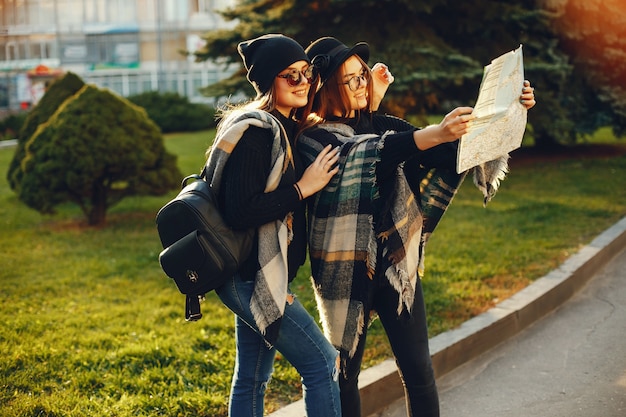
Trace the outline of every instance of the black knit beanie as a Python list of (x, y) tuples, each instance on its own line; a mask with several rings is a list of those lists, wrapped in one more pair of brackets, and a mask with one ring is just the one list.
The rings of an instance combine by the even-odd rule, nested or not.
[(253, 86), (259, 95), (267, 93), (270, 89), (275, 78), (279, 73), (292, 64), (299, 61), (311, 62), (301, 46), (294, 40), (281, 34), (267, 34), (256, 38), (241, 42), (238, 46), (238, 51), (242, 58), (245, 67), (247, 71), (247, 78)]

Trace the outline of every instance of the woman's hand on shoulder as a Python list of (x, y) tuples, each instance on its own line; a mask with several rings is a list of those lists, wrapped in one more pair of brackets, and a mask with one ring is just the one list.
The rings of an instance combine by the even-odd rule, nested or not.
[(339, 170), (338, 164), (340, 147), (334, 148), (329, 144), (320, 152), (312, 164), (308, 166), (300, 180), (295, 183), (297, 189), (299, 189), (302, 199), (309, 197), (325, 187), (332, 178)]

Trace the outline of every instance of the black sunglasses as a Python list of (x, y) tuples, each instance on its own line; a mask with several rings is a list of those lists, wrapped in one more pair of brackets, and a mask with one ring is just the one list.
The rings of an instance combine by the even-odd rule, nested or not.
[(289, 86), (294, 87), (299, 85), (302, 81), (302, 77), (306, 78), (310, 85), (313, 81), (316, 75), (315, 72), (315, 67), (311, 65), (306, 70), (302, 71), (295, 69), (291, 69), (287, 74), (281, 74), (277, 75), (277, 77), (286, 79)]

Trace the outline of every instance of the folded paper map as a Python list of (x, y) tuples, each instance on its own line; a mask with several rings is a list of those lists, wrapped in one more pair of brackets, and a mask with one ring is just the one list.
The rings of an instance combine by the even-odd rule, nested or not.
[(520, 147), (527, 122), (527, 110), (520, 102), (524, 78), (522, 46), (497, 58), (485, 67), (476, 104), (472, 114), (477, 117), (472, 121), (469, 132), (461, 137), (457, 157), (457, 173), (463, 172), (473, 167), (498, 158)]

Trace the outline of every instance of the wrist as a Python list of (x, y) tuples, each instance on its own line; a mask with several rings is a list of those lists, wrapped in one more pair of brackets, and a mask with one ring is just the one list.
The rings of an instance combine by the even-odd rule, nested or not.
[(426, 150), (437, 145), (441, 143), (441, 127), (438, 125), (430, 125), (422, 129), (414, 131), (413, 135), (414, 139), (416, 145), (419, 150)]

